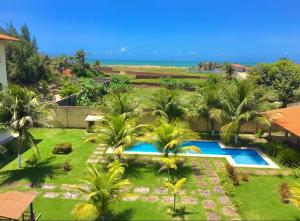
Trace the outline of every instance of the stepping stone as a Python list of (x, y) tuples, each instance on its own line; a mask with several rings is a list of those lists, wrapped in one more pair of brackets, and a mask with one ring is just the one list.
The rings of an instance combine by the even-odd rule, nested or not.
[(90, 187), (89, 186), (84, 184), (80, 184), (78, 187), (86, 191), (89, 191), (90, 189)]
[(136, 201), (138, 198), (138, 196), (128, 196), (126, 197), (125, 197), (121, 200), (126, 201)]
[(195, 178), (199, 180), (203, 180), (204, 179), (204, 175), (198, 174), (200, 175), (195, 175)]
[(149, 193), (149, 189), (150, 191), (149, 187), (138, 187), (134, 189), (134, 192), (137, 193)]
[(206, 187), (208, 184), (204, 181), (198, 181), (197, 184), (199, 187)]
[(88, 158), (87, 163), (94, 164), (98, 163), (99, 162), (98, 159), (89, 159)]
[(45, 192), (43, 196), (45, 198), (58, 198), (59, 197), (59, 193), (53, 192)]
[(105, 147), (107, 145), (103, 144), (98, 144), (98, 147)]
[(105, 159), (101, 159), (99, 162), (102, 164), (107, 164), (109, 162)]
[(264, 170), (256, 170), (256, 174), (259, 175), (267, 175), (267, 172)]
[(79, 197), (79, 193), (71, 192), (65, 192), (67, 193), (63, 193), (63, 198), (66, 199), (77, 199)]
[(62, 184), (60, 188), (62, 190), (74, 190), (75, 188), (75, 191), (78, 187), (78, 185), (72, 184)]
[(210, 182), (215, 185), (219, 185), (220, 183), (220, 179), (217, 177), (212, 177), (214, 178), (210, 178)]
[(97, 156), (92, 154), (91, 156), (90, 154), (88, 161), (89, 159), (93, 160), (99, 156)]
[(198, 203), (197, 199), (192, 197), (184, 197), (182, 198), (181, 199), (182, 203), (187, 204), (189, 204), (194, 205)]
[(226, 205), (230, 205), (231, 204), (231, 200), (229, 199), (230, 198), (225, 195), (221, 195), (223, 196), (218, 197), (218, 201), (221, 205), (225, 206)]
[(101, 151), (94, 151), (93, 154), (96, 155), (101, 155), (105, 152)]
[(158, 187), (160, 188), (155, 188), (154, 192), (157, 194), (167, 194), (168, 193), (168, 189), (166, 188)]
[(125, 186), (121, 188), (123, 190), (121, 191), (128, 192), (130, 191), (132, 187), (130, 186)]
[(221, 186), (215, 186), (213, 189), (214, 192), (217, 193), (224, 193), (223, 187)]
[(209, 197), (211, 193), (211, 190), (207, 189), (208, 190), (199, 190), (201, 196), (205, 197)]
[(286, 170), (285, 172), (284, 170), (282, 174), (285, 176), (287, 176), (291, 175), (291, 172)]
[(276, 175), (277, 173), (277, 171), (275, 170), (270, 170), (269, 169), (268, 174), (272, 175)]
[(104, 150), (106, 149), (103, 145), (103, 147), (97, 147), (96, 150), (101, 150), (99, 151)]
[(219, 221), (220, 220), (220, 216), (215, 212), (211, 211), (207, 211), (206, 214), (207, 220), (210, 221)]
[(185, 195), (186, 193), (186, 191), (184, 190), (180, 190), (179, 193), (181, 195)]
[(204, 200), (202, 203), (204, 208), (206, 209), (210, 209), (211, 210), (215, 209), (216, 205), (216, 203), (212, 200)]
[(208, 177), (218, 177), (218, 174), (213, 170), (210, 171), (206, 173), (210, 176)]
[(162, 201), (165, 203), (173, 203), (174, 199), (173, 197), (169, 196), (162, 196)]
[(159, 199), (159, 197), (154, 195), (149, 196), (143, 197), (143, 201), (144, 200), (148, 202), (157, 202)]
[(236, 211), (233, 207), (227, 206), (225, 207), (224, 208), (223, 206), (222, 211), (225, 216), (234, 217), (238, 216), (238, 215)]
[(44, 190), (52, 190), (56, 188), (56, 185), (52, 184), (44, 184), (40, 187)]

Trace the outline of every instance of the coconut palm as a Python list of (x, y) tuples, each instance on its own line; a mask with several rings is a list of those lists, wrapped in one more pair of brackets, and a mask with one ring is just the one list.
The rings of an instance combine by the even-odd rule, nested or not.
[(223, 126), (221, 127), (222, 137), (227, 143), (234, 134), (235, 136), (235, 143), (238, 143), (238, 137), (241, 126), (246, 123), (250, 121), (254, 121), (261, 125), (270, 125), (270, 121), (260, 114), (261, 112), (267, 110), (273, 105), (271, 101), (272, 99), (269, 94), (257, 93), (256, 87), (252, 82), (248, 81), (243, 81), (235, 80), (228, 88), (223, 94), (222, 103), (222, 108), (213, 108), (210, 113), (210, 117), (220, 123), (223, 123)]
[(171, 90), (161, 89), (153, 94), (150, 98), (153, 104), (153, 113), (155, 116), (159, 116), (164, 117), (170, 122), (176, 120), (177, 118), (182, 119), (184, 116), (185, 111), (179, 98), (179, 91), (175, 90)]
[(232, 65), (233, 64), (226, 63), (223, 65), (223, 69), (226, 75), (226, 79), (228, 80), (232, 80), (233, 79), (233, 75), (235, 71)]
[(105, 104), (108, 111), (110, 113), (114, 115), (120, 115), (124, 114), (126, 117), (127, 118), (136, 116), (140, 113), (141, 113), (140, 109), (138, 109), (138, 105), (137, 101), (133, 98), (129, 97), (129, 95), (125, 93), (118, 93), (116, 94), (111, 94), (107, 96), (106, 97)]
[(7, 90), (3, 91), (0, 96), (0, 112), (1, 126), (13, 130), (18, 136), (17, 140), (18, 146), (18, 168), (22, 167), (21, 153), (22, 145), (26, 144), (30, 144), (35, 150), (37, 155), (39, 156), (39, 152), (34, 142), (34, 138), (30, 132), (29, 129), (35, 125), (38, 126), (49, 126), (56, 109), (56, 104), (49, 102), (40, 102), (41, 97), (36, 95), (34, 92), (28, 90), (28, 89), (17, 86), (10, 86)]
[(199, 148), (198, 148), (194, 146), (188, 146), (182, 147), (183, 142), (189, 140), (195, 139), (197, 138), (197, 134), (190, 129), (189, 129), (188, 125), (182, 122), (176, 121), (170, 123), (164, 119), (161, 119), (157, 121), (157, 122), (154, 126), (153, 130), (150, 134), (151, 138), (147, 140), (153, 140), (153, 145), (155, 145), (160, 152), (164, 153), (164, 157), (169, 157), (169, 153), (171, 153), (175, 154), (190, 151), (199, 152)]
[(86, 202), (76, 204), (76, 205), (72, 211), (76, 218), (82, 220), (93, 219), (97, 219), (101, 218), (103, 221), (107, 215), (108, 215), (111, 203), (115, 202), (122, 199), (126, 197), (132, 197), (132, 195), (126, 192), (126, 187), (131, 185), (129, 179), (123, 179), (124, 171), (125, 171), (123, 166), (116, 167), (111, 167), (111, 169), (106, 172), (101, 171), (97, 169), (93, 166), (89, 166), (88, 175), (84, 181), (88, 188), (77, 188), (84, 194), (88, 196)]
[(173, 195), (173, 210), (172, 208), (173, 214), (175, 214), (176, 208), (176, 197), (179, 193), (179, 192), (182, 188), (187, 179), (186, 178), (182, 178), (175, 183), (174, 184), (170, 182), (166, 182), (165, 185)]
[(177, 170), (177, 158), (175, 157), (164, 157), (159, 160), (162, 162), (162, 165), (158, 172), (162, 171), (163, 170), (167, 170), (168, 177), (168, 181), (170, 181), (170, 170), (172, 169)]
[(133, 145), (137, 139), (139, 131), (147, 125), (141, 124), (137, 125), (133, 119), (127, 119), (125, 115), (114, 116), (110, 116), (108, 119), (104, 120), (101, 126), (96, 127), (95, 132), (95, 136), (89, 138), (92, 139), (99, 138), (103, 144), (105, 144), (107, 148), (111, 148), (119, 160), (123, 155), (123, 151), (127, 148)]

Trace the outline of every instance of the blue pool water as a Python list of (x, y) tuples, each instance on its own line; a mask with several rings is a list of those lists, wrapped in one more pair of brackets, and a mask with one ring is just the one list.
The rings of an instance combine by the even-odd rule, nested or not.
[[(218, 142), (210, 141), (186, 141), (188, 142), (184, 142), (182, 146), (189, 146), (193, 145), (199, 148), (201, 154), (224, 155), (229, 155), (232, 157), (236, 164), (259, 165), (268, 165), (268, 164), (255, 150), (251, 149), (222, 149)], [(139, 143), (126, 150), (126, 152), (137, 152), (152, 153), (156, 153), (158, 152), (157, 148), (153, 145), (148, 143)], [(187, 152), (190, 154), (199, 154), (192, 151)]]

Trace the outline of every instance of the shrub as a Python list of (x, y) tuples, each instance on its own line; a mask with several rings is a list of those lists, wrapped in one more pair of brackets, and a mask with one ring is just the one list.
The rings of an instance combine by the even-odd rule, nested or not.
[(300, 160), (300, 156), (299, 152), (293, 149), (289, 148), (284, 148), (278, 153), (277, 157), (282, 164), (288, 167), (295, 167), (299, 165)]
[(256, 135), (258, 138), (262, 137), (264, 133), (262, 129), (258, 129), (260, 130), (257, 130)]
[(52, 151), (53, 154), (67, 154), (71, 152), (72, 150), (72, 144), (68, 143), (62, 143), (60, 144), (56, 144)]
[(282, 183), (279, 188), (279, 192), (280, 194), (281, 200), (283, 203), (287, 203), (289, 202), (289, 198), (291, 194), (289, 186), (287, 183)]
[(284, 148), (289, 148), (287, 147), (281, 143), (279, 142), (270, 142), (272, 143), (268, 143), (266, 146), (267, 148), (266, 150), (271, 156), (276, 157), (280, 151)]
[(235, 170), (233, 166), (231, 166), (228, 162), (226, 165), (226, 170), (228, 174), (229, 177), (232, 181), (235, 186), (239, 185), (239, 179)]
[(166, 88), (176, 88), (178, 85), (176, 80), (171, 77), (162, 77), (161, 79), (160, 77), (159, 85)]
[(300, 176), (300, 172), (299, 168), (294, 168), (292, 171), (292, 176), (296, 177), (294, 178), (299, 178)]
[(38, 158), (36, 154), (33, 154), (32, 156), (28, 158), (25, 162), (28, 168), (30, 165), (31, 167), (35, 166), (38, 162)]
[(124, 75), (112, 75), (111, 78), (108, 89), (112, 93), (124, 93), (128, 92), (131, 88), (130, 82), (130, 78), (128, 76)]
[(242, 180), (243, 181), (248, 182), (249, 180), (249, 174), (245, 172), (241, 174)]
[(62, 97), (66, 97), (77, 93), (79, 92), (79, 87), (71, 81), (69, 80), (65, 80), (63, 83), (63, 84), (59, 91), (59, 95)]
[(65, 161), (62, 165), (62, 169), (66, 172), (71, 171), (72, 167), (70, 163), (67, 161)]

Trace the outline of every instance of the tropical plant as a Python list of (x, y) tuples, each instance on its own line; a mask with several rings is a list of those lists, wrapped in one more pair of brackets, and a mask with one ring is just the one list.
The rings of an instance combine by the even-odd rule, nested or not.
[(78, 220), (95, 219), (99, 219), (104, 220), (107, 215), (109, 214), (110, 206), (112, 203), (127, 197), (131, 197), (134, 195), (126, 193), (126, 187), (131, 185), (129, 179), (123, 179), (124, 171), (124, 167), (111, 167), (114, 168), (106, 172), (96, 169), (92, 164), (89, 168), (87, 177), (84, 181), (88, 188), (79, 188), (80, 191), (88, 196), (86, 202), (76, 204), (72, 212)]
[(3, 127), (11, 129), (18, 134), (17, 142), (18, 144), (18, 165), (19, 169), (22, 165), (21, 156), (21, 148), (25, 143), (29, 143), (35, 150), (37, 155), (39, 156), (39, 153), (37, 147), (34, 142), (34, 138), (30, 132), (29, 129), (35, 125), (45, 126), (49, 126), (56, 109), (56, 104), (49, 102), (40, 103), (40, 97), (33, 92), (28, 90), (28, 89), (17, 86), (11, 86), (6, 90), (0, 93), (0, 116), (1, 124)]
[(112, 75), (110, 80), (108, 88), (109, 92), (114, 93), (125, 93), (131, 90), (130, 80), (128, 76), (124, 75)]
[(176, 182), (177, 183), (166, 182), (165, 185), (173, 195), (173, 208), (172, 210), (174, 215), (176, 212), (176, 197), (179, 193), (179, 192), (183, 187), (183, 186), (187, 179), (185, 178), (181, 178), (181, 179)]
[(109, 94), (109, 95), (105, 97), (105, 105), (109, 113), (113, 114), (114, 115), (121, 115), (123, 114), (127, 117), (125, 118), (134, 117), (141, 113), (141, 111), (138, 107), (138, 103), (137, 103), (136, 99), (130, 97), (128, 94), (124, 93), (118, 93), (116, 94)]
[(185, 111), (185, 110), (179, 98), (179, 91), (175, 90), (171, 90), (161, 89), (154, 93), (150, 98), (152, 102), (153, 106), (153, 114), (156, 116), (160, 116), (165, 118), (170, 122), (176, 120), (177, 118), (181, 119), (184, 117)]
[(188, 140), (197, 139), (197, 134), (190, 129), (186, 123), (175, 121), (171, 123), (163, 119), (159, 119), (153, 126), (153, 132), (152, 130), (149, 135), (151, 138), (147, 140), (152, 140), (154, 145), (157, 147), (158, 151), (163, 153), (165, 157), (169, 157), (169, 154), (172, 153), (176, 155), (177, 153), (181, 153), (189, 151), (199, 152), (199, 148), (192, 146), (182, 146), (183, 142)]
[(177, 170), (177, 163), (178, 159), (175, 157), (164, 157), (159, 160), (162, 162), (162, 165), (158, 172), (162, 171), (163, 170), (167, 170), (168, 177), (168, 181), (170, 181), (170, 170), (172, 169)]
[(96, 127), (95, 131), (95, 135), (90, 137), (89, 139), (95, 139), (95, 136), (100, 139), (102, 143), (106, 145), (107, 148), (111, 147), (113, 151), (119, 160), (123, 155), (123, 151), (127, 148), (133, 145), (136, 141), (138, 137), (138, 134), (140, 130), (146, 126), (142, 124), (137, 125), (133, 119), (127, 119), (125, 115), (124, 115), (111, 116), (103, 121), (102, 125)]
[(234, 73), (235, 71), (232, 65), (233, 64), (226, 63), (223, 65), (223, 69), (226, 75), (226, 79), (228, 80), (232, 80), (233, 78)]
[(159, 85), (168, 89), (173, 89), (177, 87), (178, 85), (177, 81), (175, 81), (177, 80), (171, 77), (162, 77), (161, 79), (160, 77)]
[(257, 123), (261, 125), (270, 125), (270, 121), (268, 119), (261, 115), (261, 112), (266, 111), (277, 104), (272, 103), (272, 100), (274, 98), (267, 93), (257, 93), (255, 86), (251, 81), (244, 81), (234, 80), (227, 88), (227, 90), (223, 91), (223, 95), (221, 108), (213, 108), (210, 113), (210, 117), (220, 123), (224, 124), (221, 128), (221, 136), (227, 143), (234, 134), (235, 136), (235, 143), (238, 143), (238, 137), (240, 129), (243, 124), (252, 120)]

